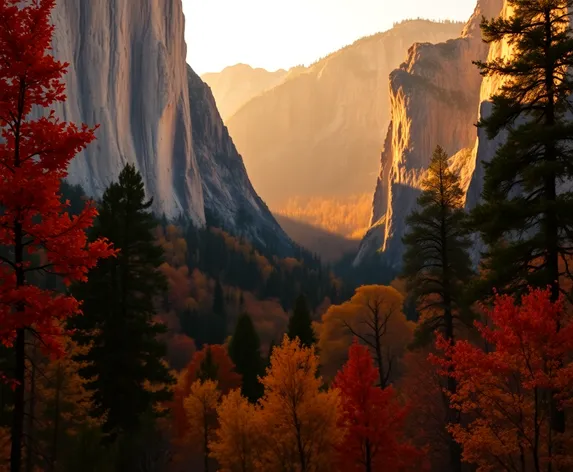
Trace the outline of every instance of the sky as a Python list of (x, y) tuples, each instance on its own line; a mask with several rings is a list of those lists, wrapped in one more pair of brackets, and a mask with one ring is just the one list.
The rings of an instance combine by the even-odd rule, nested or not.
[(409, 18), (446, 19), (466, 21), (475, 8), (476, 0), (182, 0), (186, 19), (186, 38), (188, 50), (188, 62), (197, 73), (218, 72), (227, 66), (243, 63), (273, 71), (282, 68), (287, 69), (299, 64), (308, 65), (334, 51), (362, 37), (389, 29), (394, 22)]

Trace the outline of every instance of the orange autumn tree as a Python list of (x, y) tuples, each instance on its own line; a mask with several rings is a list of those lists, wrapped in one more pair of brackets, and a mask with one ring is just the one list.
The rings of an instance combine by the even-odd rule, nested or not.
[(291, 341), (285, 334), (282, 344), (273, 349), (267, 374), (260, 380), (264, 387), (264, 397), (260, 400), (261, 410), (261, 426), (264, 442), (262, 449), (261, 470), (271, 471), (329, 472), (335, 468), (335, 449), (342, 438), (342, 432), (337, 426), (339, 411), (339, 398), (336, 390), (321, 391), (322, 379), (317, 376), (318, 358), (313, 348), (302, 347), (297, 339)]
[(395, 390), (390, 386), (383, 389), (375, 386), (378, 376), (378, 372), (367, 347), (359, 345), (355, 340), (349, 351), (349, 360), (335, 378), (333, 387), (340, 391), (342, 412), (339, 421), (339, 427), (345, 431), (344, 439), (338, 447), (338, 466), (340, 471), (357, 472), (385, 472), (416, 471), (423, 470), (422, 452), (404, 439), (404, 423), (409, 410), (397, 401)]
[(208, 380), (205, 381), (197, 380), (191, 385), (189, 395), (185, 398), (184, 403), (185, 413), (188, 420), (189, 428), (187, 432), (188, 443), (201, 451), (203, 455), (204, 465), (204, 471), (209, 472), (210, 441), (212, 441), (214, 432), (217, 425), (217, 408), (221, 394), (218, 388), (216, 381)]
[(227, 352), (226, 347), (219, 345), (206, 345), (202, 350), (195, 352), (189, 364), (181, 373), (174, 391), (173, 401), (172, 405), (175, 434), (177, 438), (182, 439), (187, 433), (189, 426), (187, 418), (184, 412), (184, 401), (190, 393), (192, 384), (197, 380), (202, 365), (205, 361), (209, 350), (216, 372), (212, 380), (217, 380), (218, 388), (223, 395), (235, 388), (240, 388), (241, 384), (241, 376), (234, 371), (235, 367)]
[[(443, 358), (433, 357), (434, 361), (458, 381), (458, 390), (450, 399), (453, 406), (467, 414), (471, 421), (465, 425), (458, 424), (449, 426), (454, 439), (462, 445), (464, 461), (478, 465), (478, 472), (505, 470), (525, 472), (559, 470), (563, 464), (572, 462), (571, 444), (551, 431), (551, 392), (557, 392), (560, 401), (570, 399), (572, 372), (570, 364), (563, 366), (561, 362), (573, 348), (573, 324), (565, 314), (562, 300), (552, 303), (549, 289), (531, 289), (522, 299), (519, 305), (509, 296), (496, 296), (493, 309), (486, 311), (486, 323), (475, 323), (488, 347), (487, 351), (466, 341), (458, 341), (452, 346), (441, 335), (437, 340), (437, 346), (444, 354)], [(566, 451), (564, 456), (555, 455), (556, 450)]]
[[(11, 432), (11, 470), (20, 472), (23, 440), (26, 340), (27, 333), (39, 337), (48, 350), (56, 352), (60, 321), (81, 311), (79, 304), (74, 298), (30, 284), (30, 275), (35, 272), (62, 275), (66, 283), (85, 280), (88, 269), (95, 266), (98, 259), (113, 254), (104, 240), (88, 244), (85, 232), (92, 224), (97, 210), (90, 204), (78, 216), (70, 217), (66, 210), (68, 203), (61, 203), (60, 188), (61, 180), (66, 177), (69, 162), (94, 139), (94, 129), (59, 121), (51, 108), (54, 103), (65, 101), (63, 78), (68, 65), (55, 60), (49, 52), (53, 31), (49, 20), (56, 0), (0, 0), (0, 177), (0, 319), (0, 340), (7, 346), (14, 346), (15, 358), (14, 380), (15, 390), (13, 421)], [(33, 118), (33, 108), (49, 111), (42, 118)]]
[(220, 472), (254, 472), (258, 467), (262, 440), (260, 424), (260, 407), (249, 402), (247, 398), (242, 396), (240, 390), (236, 389), (224, 397), (217, 409), (219, 427), (215, 433), (215, 437), (210, 444), (211, 456), (218, 461)]

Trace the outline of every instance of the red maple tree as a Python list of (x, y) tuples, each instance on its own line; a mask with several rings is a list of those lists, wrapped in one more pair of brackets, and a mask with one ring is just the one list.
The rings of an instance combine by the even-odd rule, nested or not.
[[(53, 31), (50, 21), (50, 15), (56, 0), (0, 0), (0, 164), (0, 341), (7, 346), (14, 346), (16, 360), (14, 372), (15, 401), (12, 428), (11, 471), (20, 471), (24, 410), (24, 396), (25, 346), (27, 333), (37, 336), (49, 352), (58, 352), (58, 337), (64, 319), (80, 312), (80, 303), (72, 297), (39, 287), (39, 279), (31, 274), (46, 273), (62, 276), (66, 284), (85, 280), (88, 270), (96, 265), (98, 259), (112, 255), (113, 251), (105, 240), (88, 243), (86, 232), (96, 215), (96, 209), (89, 203), (79, 216), (71, 217), (67, 211), (68, 202), (61, 203), (60, 186), (72, 158), (94, 139), (94, 129), (58, 121), (50, 106), (65, 99), (62, 77), (68, 65), (55, 60), (49, 52)], [(50, 110), (43, 117), (35, 118), (32, 113), (33, 108)]]
[[(570, 402), (573, 371), (571, 364), (563, 364), (562, 359), (569, 359), (573, 346), (573, 327), (561, 300), (552, 303), (550, 290), (533, 289), (523, 296), (520, 305), (510, 296), (496, 296), (493, 309), (485, 309), (485, 323), (475, 323), (485, 343), (481, 347), (466, 341), (458, 341), (453, 346), (440, 335), (437, 340), (437, 348), (443, 353), (443, 357), (431, 356), (443, 369), (443, 374), (452, 376), (458, 381), (458, 391), (449, 399), (453, 406), (467, 415), (468, 423), (449, 426), (454, 439), (462, 445), (464, 461), (478, 465), (478, 471), (505, 470), (528, 471), (555, 470), (572, 462), (571, 445), (562, 442), (570, 440), (551, 431), (551, 418), (552, 394), (561, 402)], [(565, 450), (565, 455), (555, 452)]]
[(391, 472), (424, 470), (423, 455), (421, 451), (406, 441), (403, 432), (408, 408), (403, 406), (398, 402), (394, 389), (390, 386), (383, 389), (375, 386), (379, 374), (367, 347), (358, 344), (355, 340), (349, 351), (349, 359), (336, 376), (333, 387), (340, 391), (342, 412), (339, 426), (346, 431), (344, 440), (339, 447), (339, 471), (358, 471), (373, 472), (378, 471)]

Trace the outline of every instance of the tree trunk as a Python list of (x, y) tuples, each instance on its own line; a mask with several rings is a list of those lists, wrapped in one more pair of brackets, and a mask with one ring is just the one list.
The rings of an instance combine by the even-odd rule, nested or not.
[(34, 423), (35, 417), (36, 393), (35, 389), (36, 385), (35, 381), (36, 379), (36, 343), (34, 340), (30, 362), (31, 366), (30, 385), (30, 394), (28, 410), (27, 433), (27, 445), (25, 468), (26, 472), (32, 472), (34, 465), (31, 444), (34, 439)]
[(370, 442), (367, 438), (365, 445), (365, 472), (372, 472), (372, 454)]

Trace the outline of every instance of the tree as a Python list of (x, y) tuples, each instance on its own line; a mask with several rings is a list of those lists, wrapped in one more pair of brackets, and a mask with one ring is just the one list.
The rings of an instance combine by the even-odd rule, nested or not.
[(341, 439), (342, 433), (337, 427), (339, 412), (339, 399), (336, 390), (321, 391), (322, 379), (317, 376), (318, 360), (313, 348), (301, 346), (299, 339), (290, 340), (286, 334), (281, 345), (273, 349), (270, 366), (267, 370), (267, 374), (261, 380), (265, 390), (261, 402), (262, 428), (264, 432), (263, 456), (261, 460), (263, 464), (262, 470), (279, 470), (307, 472), (312, 471), (320, 472), (333, 470), (335, 448)]
[(567, 407), (572, 397), (573, 370), (570, 365), (563, 366), (561, 360), (573, 347), (573, 324), (564, 315), (562, 299), (552, 303), (551, 289), (533, 289), (523, 296), (519, 306), (510, 295), (496, 295), (493, 309), (486, 311), (486, 323), (475, 323), (486, 344), (487, 350), (466, 341), (457, 341), (453, 346), (442, 337), (438, 337), (437, 346), (443, 353), (443, 357), (433, 357), (446, 374), (455, 378), (458, 385), (457, 393), (450, 396), (450, 401), (455, 408), (467, 413), (472, 420), (467, 425), (453, 424), (448, 427), (455, 438), (463, 447), (463, 460), (478, 465), (478, 471), (501, 470), (534, 471), (566, 470), (563, 465), (572, 463), (570, 439), (551, 431), (551, 406), (555, 397)]
[[(464, 210), (464, 195), (459, 184), (459, 177), (450, 170), (447, 155), (439, 145), (434, 152), (427, 176), (422, 185), (423, 191), (418, 199), (419, 211), (414, 211), (406, 220), (409, 229), (403, 238), (405, 248), (403, 274), (407, 281), (407, 289), (418, 302), (419, 310), (425, 315), (416, 333), (418, 338), (430, 340), (429, 334), (438, 329), (443, 330), (446, 339), (453, 344), (455, 333), (455, 321), (464, 320), (464, 310), (462, 304), (462, 294), (472, 275), (471, 262), (467, 251), (471, 244), (468, 237), (466, 221), (467, 216)], [(456, 472), (461, 470), (460, 448), (452, 440), (451, 445), (451, 462)], [(447, 377), (447, 390), (454, 395), (456, 390), (455, 378)], [(448, 422), (459, 421), (459, 413), (450, 409)]]
[(503, 81), (503, 86), (491, 98), (493, 105), (491, 114), (481, 119), (478, 125), (485, 130), (490, 140), (503, 134), (506, 138), (489, 163), (484, 163), (485, 172), (482, 202), (472, 213), (473, 222), (487, 246), (484, 256), (484, 268), (487, 275), (487, 288), (496, 287), (500, 293), (522, 294), (528, 285), (540, 287), (551, 286), (552, 300), (556, 301), (559, 295), (561, 276), (571, 277), (567, 264), (560, 271), (559, 260), (571, 255), (573, 192), (561, 183), (573, 179), (573, 156), (569, 143), (573, 135), (573, 125), (568, 116), (573, 85), (569, 72), (573, 59), (573, 40), (568, 11), (573, 5), (572, 0), (554, 0), (542, 2), (531, 0), (508, 0), (513, 12), (510, 18), (501, 17), (482, 21), (481, 27), (484, 41), (488, 43), (501, 42), (511, 44), (513, 54), (488, 62), (476, 62), (483, 76), (496, 77)]
[(242, 396), (239, 390), (233, 390), (224, 397), (217, 409), (219, 427), (215, 433), (215, 437), (210, 444), (211, 456), (217, 460), (221, 472), (253, 472), (257, 471), (258, 458), (261, 453), (261, 435), (259, 407), (249, 402), (246, 398)]
[[(175, 433), (176, 438), (181, 442), (189, 429), (189, 425), (185, 414), (184, 403), (185, 399), (189, 396), (192, 384), (197, 380), (213, 380), (217, 382), (218, 388), (223, 394), (227, 394), (228, 392), (241, 386), (241, 376), (235, 372), (235, 366), (223, 346), (217, 345), (205, 346), (202, 350), (195, 352), (190, 362), (180, 375), (178, 382), (174, 390), (174, 396), (172, 404), (172, 408)], [(213, 374), (206, 376), (205, 372), (214, 369), (211, 367), (206, 367), (210, 364), (214, 365), (216, 370), (215, 378), (211, 378)], [(211, 356), (211, 360), (206, 359)]]
[(120, 173), (118, 181), (111, 184), (104, 193), (100, 207), (100, 215), (94, 226), (92, 237), (106, 236), (120, 251), (117, 258), (102, 263), (90, 273), (90, 282), (75, 288), (74, 292), (83, 302), (84, 316), (74, 318), (72, 325), (76, 330), (74, 338), (82, 346), (89, 346), (88, 352), (77, 359), (89, 363), (80, 373), (88, 380), (87, 388), (93, 392), (94, 408), (92, 412), (94, 417), (105, 418), (104, 429), (110, 440), (114, 440), (118, 433), (135, 431), (142, 415), (170, 398), (170, 386), (174, 381), (162, 359), (166, 352), (166, 346), (156, 337), (165, 332), (165, 325), (154, 321), (156, 298), (162, 295), (167, 287), (165, 277), (158, 269), (162, 262), (162, 248), (155, 243), (153, 232), (157, 222), (149, 210), (153, 200), (146, 201), (142, 178), (133, 165), (127, 164)]
[[(60, 330), (59, 321), (80, 312), (80, 307), (75, 298), (41, 287), (32, 280), (32, 274), (52, 273), (61, 276), (66, 284), (85, 281), (88, 269), (96, 265), (98, 259), (110, 256), (113, 252), (104, 240), (95, 240), (88, 244), (85, 232), (98, 212), (88, 203), (78, 216), (71, 217), (66, 210), (67, 203), (60, 200), (61, 180), (66, 177), (68, 165), (75, 155), (95, 139), (94, 129), (59, 121), (51, 107), (57, 102), (65, 101), (63, 78), (68, 65), (57, 61), (48, 53), (53, 33), (50, 18), (56, 0), (40, 0), (32, 3), (13, 0), (5, 0), (0, 3), (0, 162), (2, 177), (0, 181), (0, 255), (0, 342), (14, 350), (14, 371), (7, 374), (15, 389), (11, 431), (11, 448), (10, 471), (17, 472), (21, 469), (24, 428), (25, 393), (26, 337), (33, 336), (40, 338), (47, 350), (56, 353), (60, 351), (57, 341)], [(43, 117), (34, 119), (32, 113), (33, 108), (49, 110)]]
[(200, 445), (204, 460), (204, 471), (209, 472), (209, 459), (210, 449), (209, 445), (212, 440), (217, 421), (217, 415), (216, 411), (219, 401), (221, 393), (217, 388), (217, 382), (210, 380), (202, 381), (197, 379), (191, 386), (190, 392), (184, 402), (184, 406), (189, 424), (188, 437), (191, 444)]
[(319, 344), (323, 369), (328, 374), (338, 370), (347, 359), (348, 350), (354, 337), (369, 348), (375, 360), (378, 372), (378, 385), (385, 388), (395, 376), (397, 372), (398, 359), (402, 355), (410, 341), (413, 328), (413, 323), (407, 321), (402, 311), (403, 303), (403, 297), (397, 290), (392, 287), (378, 285), (370, 285), (358, 287), (351, 299), (341, 305), (332, 305), (322, 317), (322, 323), (319, 327), (320, 335)]
[(355, 340), (349, 351), (349, 360), (335, 378), (333, 388), (340, 390), (341, 404), (341, 413), (338, 426), (345, 431), (344, 440), (340, 443), (338, 458), (339, 470), (348, 471), (383, 472), (393, 472), (409, 470), (421, 470), (422, 452), (404, 440), (404, 421), (409, 409), (401, 406), (396, 399), (396, 393), (392, 387), (380, 388), (375, 386), (378, 376), (378, 371), (375, 367), (368, 348), (360, 345)]
[(216, 280), (213, 301), (213, 319), (209, 322), (210, 340), (210, 344), (222, 344), (225, 342), (227, 334), (227, 319), (225, 307), (225, 300), (223, 288), (218, 278)]
[(305, 296), (301, 294), (296, 300), (292, 316), (290, 317), (288, 327), (288, 335), (289, 339), (293, 340), (298, 337), (303, 346), (309, 347), (316, 344), (316, 337), (312, 327), (311, 315)]
[(243, 313), (238, 320), (236, 328), (229, 345), (229, 354), (236, 367), (236, 371), (242, 376), (242, 394), (252, 402), (256, 402), (261, 397), (263, 392), (262, 385), (259, 381), (259, 376), (263, 375), (263, 362), (260, 351), (260, 341), (249, 314)]
[(197, 379), (203, 382), (209, 380), (216, 381), (218, 376), (218, 365), (214, 362), (212, 351), (210, 346), (206, 346), (206, 353), (199, 366), (199, 369), (197, 373)]

